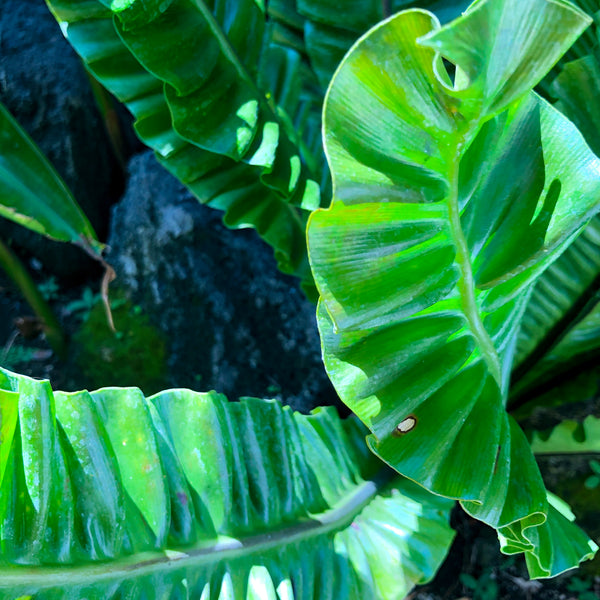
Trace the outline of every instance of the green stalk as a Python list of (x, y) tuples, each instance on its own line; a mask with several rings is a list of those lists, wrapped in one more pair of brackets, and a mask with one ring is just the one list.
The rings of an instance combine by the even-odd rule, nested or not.
[(450, 193), (448, 200), (450, 227), (456, 250), (456, 259), (460, 268), (460, 277), (458, 281), (462, 307), (470, 327), (471, 331), (479, 346), (482, 356), (486, 363), (490, 372), (502, 390), (502, 377), (500, 361), (496, 350), (483, 324), (475, 296), (475, 284), (472, 270), (470, 252), (461, 224), (458, 197), (458, 188), (459, 166), (462, 146), (459, 146), (452, 160), (451, 171), (449, 175)]
[(123, 173), (126, 169), (125, 143), (118, 117), (113, 100), (110, 94), (102, 84), (98, 82), (92, 74), (88, 71), (88, 77), (95, 100), (102, 117), (111, 146)]
[(47, 340), (53, 350), (61, 359), (65, 358), (67, 348), (65, 335), (51, 308), (41, 294), (35, 283), (17, 256), (0, 239), (0, 265), (21, 291), (26, 300), (43, 324), (43, 329)]

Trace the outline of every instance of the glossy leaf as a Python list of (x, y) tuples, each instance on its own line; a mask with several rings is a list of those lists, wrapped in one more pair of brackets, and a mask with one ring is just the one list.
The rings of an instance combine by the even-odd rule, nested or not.
[(41, 234), (59, 241), (71, 242), (82, 245), (99, 254), (103, 247), (98, 240), (89, 222), (69, 190), (52, 166), (3, 105), (0, 103), (0, 215)]
[[(531, 574), (555, 572), (544, 538), (535, 531), (546, 522), (549, 508), (542, 480), (525, 436), (505, 410), (516, 336), (532, 284), (569, 244), (599, 209), (600, 164), (572, 123), (531, 90), (590, 22), (588, 17), (565, 2), (486, 0), (476, 2), (463, 16), (442, 28), (433, 14), (419, 10), (405, 11), (375, 27), (350, 50), (332, 81), (326, 101), (324, 123), (326, 151), (335, 182), (332, 207), (312, 213), (308, 229), (310, 261), (321, 297), (318, 316), (326, 368), (341, 398), (371, 428), (370, 448), (391, 466), (436, 493), (461, 500), (466, 511), (501, 531), (510, 526), (521, 548), (541, 564)], [(446, 71), (441, 56), (457, 65), (454, 82)]]
[(280, 270), (299, 276), (309, 288), (311, 283), (306, 257), (305, 225), (308, 212), (319, 205), (319, 184), (310, 170), (320, 174), (320, 152), (301, 136), (311, 138), (312, 127), (306, 127), (305, 115), (314, 110), (314, 100), (295, 84), (303, 83), (297, 52), (274, 44), (261, 4), (250, 0), (211, 7), (206, 3), (187, 0), (147, 3), (140, 0), (106, 3), (112, 11), (97, 0), (47, 0), (64, 33), (96, 78), (131, 110), (136, 119), (135, 128), (141, 139), (156, 152), (158, 160), (187, 186), (201, 202), (225, 211), (224, 223), (231, 228), (252, 227), (273, 247)]
[(0, 420), (3, 438), (0, 455), (0, 599), (33, 596), (41, 599), (120, 598), (337, 599), (395, 599), (403, 597), (415, 583), (431, 579), (447, 551), (454, 534), (448, 524), (452, 501), (434, 496), (383, 466), (365, 449), (363, 428), (356, 419), (340, 420), (333, 409), (318, 409), (306, 417), (276, 402), (249, 398), (230, 404), (220, 394), (171, 389), (146, 399), (138, 389), (107, 388), (93, 392), (53, 393), (48, 383), (0, 370)]

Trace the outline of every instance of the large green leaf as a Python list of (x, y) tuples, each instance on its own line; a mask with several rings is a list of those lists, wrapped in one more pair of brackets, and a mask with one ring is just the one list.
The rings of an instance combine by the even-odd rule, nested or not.
[(98, 241), (92, 227), (69, 190), (52, 166), (38, 148), (0, 102), (0, 215), (16, 222), (26, 227), (56, 240), (76, 243), (99, 254), (103, 247)]
[[(573, 124), (531, 90), (590, 22), (584, 13), (561, 1), (480, 0), (463, 16), (442, 28), (433, 14), (419, 10), (405, 11), (372, 29), (351, 50), (339, 68), (328, 91), (324, 120), (326, 151), (335, 182), (331, 208), (314, 212), (308, 224), (309, 254), (321, 300), (318, 315), (326, 368), (341, 398), (371, 428), (370, 447), (395, 469), (440, 495), (460, 499), (468, 512), (503, 532), (508, 551), (518, 547), (530, 555), (533, 576), (554, 574), (563, 561), (547, 553), (547, 536), (558, 530), (547, 520), (549, 509), (543, 483), (525, 436), (505, 410), (516, 335), (532, 285), (599, 209), (600, 163)], [(446, 72), (441, 56), (457, 66), (454, 83)]]
[(225, 211), (224, 223), (231, 227), (253, 227), (274, 249), (280, 270), (298, 275), (310, 286), (310, 277), (306, 257), (305, 226), (308, 211), (319, 206), (320, 158), (321, 151), (305, 139), (314, 139), (315, 123), (306, 117), (319, 109), (319, 102), (304, 89), (306, 74), (297, 52), (273, 43), (273, 28), (268, 26), (262, 5), (252, 0), (218, 3), (213, 6), (201, 1), (177, 0), (166, 2), (75, 0), (47, 0), (65, 34), (96, 78), (131, 110), (136, 119), (135, 128), (141, 139), (154, 150), (160, 162), (191, 189), (201, 202)]
[(22, 596), (44, 599), (118, 598), (321, 599), (401, 599), (414, 584), (433, 577), (454, 536), (447, 522), (454, 502), (434, 496), (388, 469), (372, 456), (364, 443), (364, 429), (356, 419), (340, 420), (333, 409), (318, 409), (306, 417), (276, 402), (247, 398), (232, 404), (218, 394), (173, 389), (146, 399), (138, 389), (107, 388), (93, 392), (53, 393), (48, 383), (0, 370), (0, 598), (9, 600)]

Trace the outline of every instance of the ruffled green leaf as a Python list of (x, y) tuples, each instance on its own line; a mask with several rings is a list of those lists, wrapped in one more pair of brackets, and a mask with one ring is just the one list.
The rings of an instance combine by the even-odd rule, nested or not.
[(1, 103), (0, 105), (0, 215), (39, 233), (59, 241), (72, 242), (83, 246), (99, 255), (104, 247), (97, 239), (92, 227), (71, 193), (50, 163)]
[[(575, 517), (566, 503), (554, 495), (548, 492), (549, 509), (547, 519), (542, 525), (530, 529), (525, 532), (516, 532), (510, 527), (499, 530), (499, 537), (502, 551), (507, 554), (512, 554), (524, 552), (528, 570), (532, 578), (542, 578), (553, 577), (577, 566), (581, 560), (588, 560), (593, 558), (598, 549), (597, 545), (584, 534), (573, 522)], [(523, 537), (528, 541), (524, 548), (522, 541)]]
[(300, 277), (308, 288), (312, 285), (306, 258), (305, 225), (308, 213), (320, 204), (320, 151), (311, 143), (313, 126), (307, 127), (306, 117), (314, 108), (314, 99), (304, 93), (304, 79), (297, 52), (274, 45), (263, 8), (252, 0), (214, 6), (189, 0), (150, 2), (132, 0), (101, 3), (97, 0), (47, 0), (64, 33), (96, 78), (131, 110), (136, 119), (135, 128), (141, 139), (154, 150), (160, 162), (186, 185), (201, 202), (225, 211), (224, 224), (233, 228), (252, 227), (273, 247), (280, 270)]
[[(516, 335), (533, 284), (599, 209), (600, 163), (571, 122), (530, 91), (590, 22), (586, 15), (565, 2), (484, 0), (475, 3), (463, 16), (442, 28), (433, 14), (421, 10), (405, 11), (374, 28), (355, 45), (341, 64), (327, 94), (324, 128), (327, 154), (335, 183), (332, 207), (312, 213), (308, 228), (310, 262), (321, 297), (318, 316), (326, 368), (340, 396), (372, 431), (371, 449), (394, 468), (438, 494), (460, 499), (468, 512), (499, 530), (509, 526), (518, 534), (520, 547), (529, 548), (549, 511), (543, 482), (524, 434), (505, 411)], [(542, 541), (532, 550), (541, 562), (541, 571), (552, 571)], [(456, 64), (455, 80), (446, 72), (441, 56)]]
[(220, 394), (171, 389), (146, 399), (139, 390), (111, 388), (91, 392), (53, 393), (48, 383), (0, 370), (0, 599), (26, 596), (49, 599), (185, 598), (272, 599), (397, 599), (405, 596), (414, 584), (432, 578), (454, 537), (448, 523), (452, 502), (433, 495), (384, 467), (364, 446), (364, 428), (353, 418), (341, 421), (333, 409), (318, 409), (306, 417), (276, 402), (249, 398), (231, 404)]

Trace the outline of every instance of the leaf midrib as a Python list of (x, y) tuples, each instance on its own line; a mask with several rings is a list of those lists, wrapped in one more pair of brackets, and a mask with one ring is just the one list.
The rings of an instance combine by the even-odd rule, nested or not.
[(247, 555), (261, 554), (279, 546), (286, 546), (314, 537), (322, 536), (330, 532), (349, 526), (353, 519), (397, 474), (386, 467), (370, 480), (364, 482), (355, 488), (349, 498), (344, 499), (328, 510), (298, 524), (246, 538), (236, 538), (221, 536), (215, 540), (205, 541), (183, 549), (167, 549), (155, 552), (144, 552), (124, 557), (108, 562), (70, 566), (0, 566), (0, 590), (16, 588), (20, 586), (35, 587), (36, 591), (62, 586), (90, 585), (100, 582), (105, 582), (162, 571), (172, 572), (178, 568), (190, 568)]
[(450, 159), (449, 186), (449, 193), (448, 200), (450, 231), (456, 247), (456, 261), (459, 266), (460, 275), (457, 283), (461, 299), (461, 304), (471, 330), (489, 370), (502, 390), (502, 374), (499, 357), (495, 347), (483, 323), (475, 295), (475, 282), (472, 267), (470, 250), (461, 225), (458, 189), (460, 162), (463, 150), (466, 146), (464, 140), (457, 144), (454, 156)]

